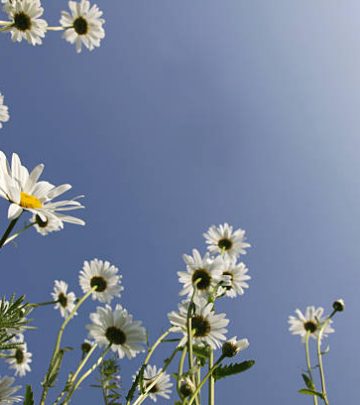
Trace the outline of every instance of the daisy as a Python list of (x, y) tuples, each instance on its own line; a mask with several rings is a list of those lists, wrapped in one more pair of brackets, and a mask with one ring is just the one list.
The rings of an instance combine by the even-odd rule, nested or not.
[(19, 157), (15, 152), (12, 156), (11, 167), (4, 153), (0, 150), (0, 196), (11, 202), (8, 212), (8, 218), (11, 220), (18, 218), (24, 209), (39, 217), (43, 222), (47, 222), (49, 218), (57, 217), (58, 219), (63, 220), (63, 216), (62, 212), (75, 209), (84, 208), (76, 199), (59, 201), (53, 202), (52, 200), (71, 189), (71, 185), (65, 184), (56, 187), (50, 183), (45, 181), (38, 181), (44, 169), (44, 164), (37, 165), (30, 173), (26, 167), (22, 165)]
[(13, 386), (11, 385), (15, 382), (15, 378), (6, 376), (4, 377), (0, 377), (0, 404), (6, 405), (10, 405), (19, 402), (21, 402), (23, 398), (20, 396), (12, 396), (22, 387), (20, 386)]
[(225, 256), (222, 260), (222, 275), (228, 277), (227, 284), (223, 286), (226, 296), (233, 298), (237, 295), (244, 295), (244, 289), (249, 288), (249, 286), (246, 281), (252, 278), (246, 274), (248, 270), (244, 263), (237, 263), (236, 257)]
[[(321, 307), (315, 308), (314, 306), (310, 306), (306, 308), (305, 316), (298, 308), (295, 312), (297, 316), (289, 316), (288, 322), (290, 326), (289, 327), (289, 331), (294, 335), (300, 335), (304, 343), (308, 331), (312, 338), (317, 339), (319, 330), (322, 323), (327, 319), (323, 317), (324, 309)], [(329, 320), (324, 330), (323, 335), (325, 337), (330, 333), (334, 333), (334, 329), (329, 325), (333, 322)]]
[(118, 272), (118, 268), (112, 265), (107, 261), (95, 259), (89, 262), (87, 261), (84, 262), (83, 269), (80, 273), (79, 279), (80, 285), (84, 293), (86, 293), (96, 286), (96, 290), (92, 294), (93, 300), (98, 300), (103, 303), (110, 303), (114, 297), (120, 297), (120, 292), (124, 289), (121, 284), (122, 275), (117, 274)]
[[(194, 313), (192, 316), (192, 328), (194, 335), (193, 340), (194, 344), (201, 346), (208, 345), (214, 349), (219, 348), (226, 338), (224, 334), (227, 332), (226, 326), (228, 325), (229, 321), (224, 313), (216, 314), (213, 311), (213, 304), (208, 303), (206, 299), (198, 297), (195, 297), (194, 302)], [(169, 321), (174, 326), (173, 331), (176, 332), (182, 332), (184, 335), (180, 341), (178, 346), (184, 346), (187, 341), (187, 317), (189, 301), (183, 301), (179, 306), (179, 311), (177, 312), (173, 311), (168, 314)]]
[(10, 340), (11, 343), (20, 343), (22, 344), (11, 350), (9, 352), (10, 357), (5, 360), (9, 365), (9, 367), (15, 370), (15, 376), (19, 375), (21, 377), (25, 376), (26, 373), (31, 371), (30, 363), (32, 362), (32, 354), (27, 351), (27, 345), (24, 341), (24, 337), (22, 334), (18, 334), (18, 335)]
[(166, 399), (170, 399), (171, 389), (173, 385), (170, 381), (170, 375), (166, 373), (162, 372), (162, 369), (157, 370), (156, 366), (147, 365), (144, 371), (143, 377), (144, 383), (144, 388), (147, 389), (154, 381), (156, 378), (156, 383), (152, 387), (149, 392), (149, 396), (155, 403), (157, 400), (157, 396), (160, 396)]
[(226, 357), (233, 357), (239, 353), (239, 352), (244, 350), (248, 348), (249, 346), (249, 341), (246, 339), (237, 340), (237, 339), (236, 335), (234, 337), (223, 343), (222, 350), (222, 354)]
[(190, 396), (195, 392), (196, 388), (195, 384), (191, 381), (193, 380), (187, 376), (180, 380), (180, 385), (179, 390), (183, 398), (189, 397)]
[(34, 229), (35, 228), (37, 232), (44, 236), (48, 235), (49, 233), (59, 231), (63, 229), (63, 222), (58, 218), (54, 216), (45, 217), (47, 218), (44, 222), (39, 216), (40, 215), (33, 215), (32, 219), (31, 217), (31, 221), (34, 225)]
[(8, 107), (5, 105), (4, 104), (4, 97), (0, 92), (0, 128), (2, 128), (2, 122), (7, 122), (9, 119)]
[(125, 355), (130, 359), (136, 356), (140, 352), (144, 351), (143, 345), (146, 343), (146, 333), (145, 328), (141, 325), (141, 321), (134, 321), (132, 315), (128, 314), (127, 310), (123, 308), (120, 304), (117, 304), (114, 310), (108, 305), (104, 307), (97, 307), (96, 313), (90, 314), (90, 318), (93, 323), (86, 326), (89, 331), (89, 336), (102, 347), (106, 347), (111, 345), (111, 350), (118, 353), (119, 358), (124, 358)]
[(94, 344), (95, 343), (87, 339), (85, 339), (81, 345), (81, 350), (83, 354), (84, 355), (85, 355), (90, 352), (91, 349)]
[(13, 41), (21, 42), (23, 38), (33, 45), (40, 45), (45, 35), (47, 28), (47, 22), (44, 20), (39, 18), (43, 13), (44, 10), (41, 6), (40, 1), (36, 0), (13, 0), (9, 1), (5, 4), (4, 9), (8, 14), (9, 19), (11, 20), (11, 24), (9, 28), (11, 35)]
[(99, 9), (97, 5), (90, 6), (90, 2), (87, 0), (82, 0), (78, 3), (72, 0), (68, 3), (71, 13), (64, 11), (62, 11), (60, 22), (65, 31), (63, 37), (72, 44), (75, 44), (77, 53), (81, 52), (82, 44), (90, 50), (100, 46), (100, 40), (105, 37), (105, 32), (102, 26), (105, 22), (101, 17), (103, 13)]
[(222, 276), (222, 271), (220, 258), (213, 260), (207, 252), (203, 258), (195, 248), (192, 256), (184, 254), (183, 258), (187, 266), (187, 272), (178, 272), (179, 280), (183, 285), (183, 289), (181, 290), (180, 295), (186, 295), (191, 296), (195, 287), (199, 296), (206, 296), (213, 292), (216, 285), (222, 281), (226, 281)]
[(57, 302), (54, 309), (59, 309), (62, 317), (67, 317), (73, 310), (75, 306), (76, 297), (73, 292), (67, 292), (68, 286), (67, 282), (55, 280), (54, 285), (54, 289), (51, 294), (53, 298)]
[(245, 230), (239, 229), (233, 231), (233, 227), (226, 223), (224, 225), (220, 225), (217, 227), (214, 225), (209, 228), (207, 232), (202, 235), (206, 238), (206, 242), (209, 246), (208, 247), (209, 252), (213, 253), (217, 253), (221, 254), (226, 253), (227, 255), (236, 257), (242, 254), (247, 254), (245, 249), (251, 246), (249, 243), (245, 242)]

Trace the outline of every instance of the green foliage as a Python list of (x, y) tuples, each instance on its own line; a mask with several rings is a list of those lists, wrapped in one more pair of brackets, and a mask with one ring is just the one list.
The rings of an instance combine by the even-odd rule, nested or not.
[(248, 360), (240, 363), (232, 363), (228, 365), (222, 366), (221, 365), (216, 368), (213, 373), (215, 380), (217, 380), (233, 375), (241, 373), (248, 370), (249, 369), (255, 364), (255, 360)]
[(34, 398), (32, 389), (31, 385), (27, 385), (26, 388), (25, 398), (24, 401), (23, 405), (34, 405)]
[(324, 400), (324, 397), (322, 393), (314, 391), (315, 390), (307, 389), (300, 389), (298, 392), (302, 394), (314, 396), (317, 396)]
[(310, 390), (314, 390), (315, 388), (315, 386), (312, 380), (308, 375), (304, 374), (302, 374), (302, 377), (308, 389), (309, 388)]
[(193, 349), (193, 351), (201, 367), (204, 367), (209, 357), (209, 349), (208, 347), (204, 347), (194, 346)]
[(104, 402), (105, 405), (121, 405), (120, 400), (121, 396), (120, 389), (121, 389), (119, 379), (120, 368), (118, 362), (116, 358), (105, 359), (99, 370), (100, 372), (100, 378), (98, 379), (99, 385), (93, 385), (93, 387), (100, 388), (102, 389)]

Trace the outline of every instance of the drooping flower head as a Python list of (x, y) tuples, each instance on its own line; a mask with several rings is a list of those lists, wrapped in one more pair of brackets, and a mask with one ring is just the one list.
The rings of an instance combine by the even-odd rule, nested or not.
[(24, 337), (23, 334), (19, 334), (11, 339), (9, 342), (12, 343), (20, 343), (22, 344), (13, 349), (8, 352), (10, 357), (5, 360), (9, 365), (9, 367), (15, 370), (15, 375), (22, 377), (26, 375), (26, 373), (31, 371), (30, 363), (32, 362), (32, 354), (27, 351), (27, 345), (24, 341)]
[(61, 16), (60, 23), (64, 29), (64, 38), (72, 44), (75, 44), (77, 53), (81, 52), (83, 45), (91, 51), (96, 47), (100, 47), (100, 42), (105, 36), (105, 32), (102, 26), (106, 21), (101, 17), (103, 13), (99, 9), (97, 5), (90, 6), (90, 2), (87, 0), (82, 0), (79, 2), (69, 1), (68, 5), (71, 13), (63, 11)]
[(73, 292), (68, 292), (68, 286), (67, 282), (55, 280), (54, 285), (54, 289), (51, 294), (53, 299), (57, 302), (54, 307), (55, 309), (59, 309), (62, 317), (67, 317), (73, 310), (75, 306), (76, 297)]
[(8, 108), (4, 103), (4, 97), (0, 92), (0, 128), (2, 128), (2, 123), (8, 121), (10, 117), (9, 115)]
[(90, 338), (94, 339), (99, 346), (104, 347), (111, 345), (112, 351), (117, 352), (119, 357), (120, 358), (127, 357), (130, 359), (134, 357), (140, 352), (145, 351), (143, 346), (146, 342), (146, 333), (145, 328), (141, 325), (141, 321), (135, 321), (131, 315), (118, 303), (113, 311), (109, 304), (104, 307), (98, 307), (95, 313), (90, 314), (91, 324), (86, 326), (89, 331)]

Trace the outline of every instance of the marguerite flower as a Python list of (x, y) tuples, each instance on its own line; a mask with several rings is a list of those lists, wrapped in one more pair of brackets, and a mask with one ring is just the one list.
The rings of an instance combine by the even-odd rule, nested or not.
[(89, 314), (92, 324), (87, 325), (90, 337), (103, 348), (111, 345), (111, 350), (118, 353), (119, 358), (126, 356), (130, 359), (136, 356), (140, 352), (144, 351), (143, 345), (146, 343), (146, 333), (145, 328), (141, 325), (141, 321), (134, 321), (132, 315), (128, 314), (127, 310), (123, 308), (120, 304), (117, 304), (114, 310), (108, 305), (104, 307), (97, 307), (96, 313)]
[(239, 229), (233, 231), (233, 227), (226, 223), (224, 225), (220, 225), (217, 227), (214, 225), (209, 228), (207, 233), (203, 234), (206, 240), (208, 247), (209, 252), (222, 254), (225, 253), (230, 256), (238, 257), (241, 254), (247, 254), (245, 249), (251, 246), (249, 243), (245, 242), (245, 230)]
[(149, 393), (149, 397), (155, 402), (157, 401), (157, 396), (160, 396), (166, 399), (170, 399), (171, 389), (173, 385), (170, 381), (170, 375), (162, 371), (162, 369), (157, 370), (156, 366), (147, 365), (144, 371), (143, 377), (144, 387), (146, 389), (151, 386), (156, 378), (156, 383), (150, 389)]
[(223, 258), (220, 257), (220, 261), (222, 258), (222, 275), (229, 277), (223, 287), (225, 292), (225, 295), (229, 297), (236, 297), (236, 295), (244, 295), (244, 289), (249, 288), (247, 281), (252, 278), (246, 274), (248, 270), (244, 263), (237, 263), (236, 257), (226, 256)]
[[(228, 325), (229, 321), (224, 313), (219, 314), (215, 314), (213, 310), (213, 304), (207, 302), (206, 298), (195, 297), (194, 302), (194, 312), (192, 316), (192, 329), (194, 334), (193, 343), (199, 346), (208, 345), (214, 349), (220, 347), (223, 341), (226, 339), (225, 334), (227, 331), (226, 326)], [(172, 311), (168, 315), (169, 320), (173, 327), (173, 332), (182, 332), (184, 336), (179, 342), (179, 346), (184, 346), (187, 341), (187, 316), (189, 304), (189, 301), (183, 301), (179, 306), (179, 312)]]
[(11, 385), (15, 382), (15, 378), (6, 376), (2, 377), (0, 377), (0, 404), (7, 405), (11, 405), (18, 402), (21, 402), (23, 398), (20, 396), (12, 396), (22, 387), (20, 386), (13, 386)]
[(90, 2), (87, 0), (81, 0), (80, 2), (70, 1), (68, 3), (71, 13), (63, 11), (61, 16), (60, 23), (64, 29), (64, 38), (73, 45), (75, 43), (77, 53), (81, 52), (83, 43), (90, 51), (100, 46), (100, 42), (105, 36), (105, 32), (102, 26), (105, 22), (101, 17), (103, 13), (99, 9), (97, 5), (90, 6)]
[[(317, 339), (321, 325), (325, 320), (326, 318), (323, 317), (324, 309), (321, 307), (315, 308), (314, 306), (310, 306), (306, 308), (305, 316), (299, 309), (295, 309), (296, 317), (290, 315), (288, 321), (289, 325), (289, 331), (294, 335), (300, 335), (304, 343), (306, 336), (307, 332), (311, 338)], [(334, 329), (329, 325), (333, 322), (330, 319), (324, 329), (323, 336), (326, 337), (330, 333), (334, 333)]]
[(65, 318), (71, 313), (75, 306), (76, 297), (73, 292), (67, 292), (68, 288), (68, 284), (66, 282), (62, 281), (55, 280), (54, 285), (54, 289), (51, 294), (54, 300), (58, 302), (56, 304), (53, 309), (59, 309), (61, 316)]
[(4, 153), (0, 150), (0, 196), (8, 200), (11, 204), (8, 211), (8, 218), (11, 220), (18, 218), (24, 210), (30, 211), (34, 215), (39, 217), (41, 221), (46, 223), (49, 218), (57, 217), (59, 220), (64, 221), (62, 212), (82, 208), (84, 207), (75, 199), (71, 200), (51, 201), (72, 188), (70, 184), (64, 184), (56, 187), (50, 183), (45, 181), (38, 181), (44, 169), (44, 164), (39, 164), (33, 169), (30, 174), (26, 167), (22, 165), (19, 157), (15, 152), (12, 156), (11, 167)]
[(103, 303), (110, 303), (114, 297), (119, 297), (123, 288), (121, 284), (122, 275), (118, 274), (118, 268), (112, 265), (107, 261), (95, 259), (89, 262), (87, 261), (84, 262), (83, 269), (80, 273), (79, 279), (80, 285), (84, 293), (86, 293), (96, 286), (96, 290), (92, 293), (92, 297), (95, 301), (96, 299)]
[(45, 218), (47, 219), (44, 221), (38, 216), (40, 215), (33, 215), (31, 219), (31, 221), (34, 225), (34, 227), (38, 233), (39, 233), (44, 236), (48, 235), (49, 233), (59, 231), (63, 229), (63, 223), (60, 219), (55, 216), (50, 216)]
[(237, 340), (237, 339), (236, 335), (234, 337), (230, 339), (223, 343), (222, 350), (222, 354), (226, 357), (233, 357), (241, 351), (246, 350), (249, 346), (249, 341), (246, 339)]
[(9, 367), (15, 370), (15, 376), (19, 375), (21, 377), (25, 376), (26, 373), (31, 371), (30, 363), (32, 362), (32, 354), (27, 351), (27, 345), (24, 341), (24, 335), (20, 334), (13, 338), (8, 342), (13, 343), (22, 343), (18, 346), (16, 348), (9, 351), (9, 355), (12, 357), (7, 358), (6, 361), (9, 365)]
[(186, 295), (191, 296), (195, 287), (199, 296), (206, 296), (213, 292), (216, 285), (223, 281), (226, 282), (225, 278), (221, 276), (223, 274), (219, 258), (215, 259), (210, 258), (209, 254), (205, 254), (203, 258), (195, 248), (192, 256), (187, 255), (183, 255), (183, 259), (187, 265), (187, 272), (178, 272), (179, 280), (183, 285), (183, 289), (181, 290), (180, 295)]
[(13, 41), (21, 42), (23, 38), (33, 45), (40, 45), (45, 35), (47, 28), (47, 22), (39, 17), (42, 16), (44, 10), (42, 8), (39, 0), (13, 0), (9, 1), (5, 4), (4, 9), (7, 13), (11, 22), (9, 30)]
[(0, 92), (0, 128), (2, 128), (2, 122), (7, 122), (9, 119), (8, 107), (4, 104), (4, 97)]

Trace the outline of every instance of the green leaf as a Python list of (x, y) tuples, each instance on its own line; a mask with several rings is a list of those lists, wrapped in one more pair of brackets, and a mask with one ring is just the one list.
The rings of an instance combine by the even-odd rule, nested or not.
[(232, 363), (228, 365), (224, 366), (220, 366), (215, 369), (213, 373), (215, 380), (217, 380), (233, 375), (241, 373), (248, 370), (249, 369), (253, 366), (254, 366), (255, 362), (254, 360), (248, 360), (240, 363)]
[(33, 393), (31, 385), (27, 385), (26, 388), (25, 398), (24, 401), (23, 405), (34, 405), (34, 400)]
[(310, 390), (314, 390), (315, 388), (315, 386), (313, 382), (310, 377), (305, 374), (302, 374), (303, 379), (308, 389), (309, 388)]
[(298, 392), (302, 394), (314, 396), (317, 396), (321, 398), (322, 399), (324, 399), (324, 397), (322, 393), (309, 389), (300, 389)]

